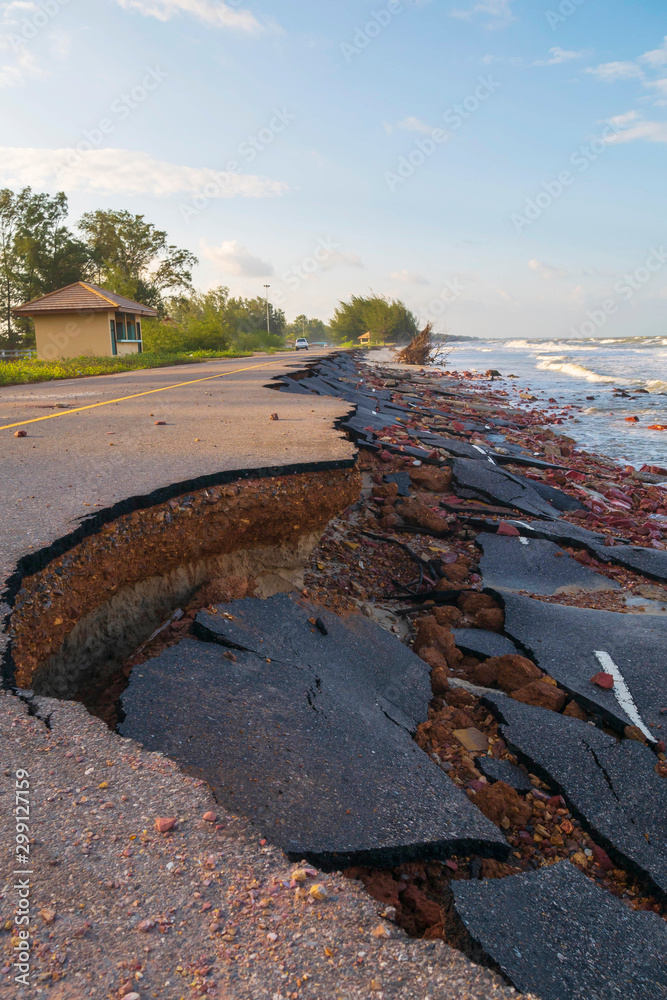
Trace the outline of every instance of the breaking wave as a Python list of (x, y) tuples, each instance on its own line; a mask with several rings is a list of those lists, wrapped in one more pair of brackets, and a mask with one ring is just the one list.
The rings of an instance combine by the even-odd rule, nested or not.
[(589, 382), (598, 383), (610, 383), (627, 382), (627, 379), (622, 379), (597, 373), (581, 365), (558, 358), (558, 359), (546, 358), (536, 363), (537, 369), (542, 370), (557, 371), (575, 377), (582, 378)]

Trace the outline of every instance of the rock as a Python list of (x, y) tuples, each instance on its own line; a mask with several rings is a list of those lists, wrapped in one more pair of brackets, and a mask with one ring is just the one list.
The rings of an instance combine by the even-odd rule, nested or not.
[(566, 706), (563, 713), (566, 716), (586, 721), (588, 717), (587, 713), (580, 707), (576, 701), (572, 700)]
[(49, 907), (45, 907), (39, 910), (39, 914), (45, 924), (50, 925), (55, 921), (56, 917), (56, 909)]
[(447, 665), (450, 669), (456, 667), (463, 656), (457, 648), (452, 632), (438, 624), (435, 617), (430, 615), (418, 621), (417, 632), (413, 648), (417, 655), (421, 655), (421, 649), (434, 648), (444, 656)]
[(155, 818), (155, 824), (156, 830), (160, 833), (165, 833), (174, 829), (177, 822), (175, 818), (165, 817)]
[(392, 513), (384, 516), (379, 519), (379, 525), (386, 530), (390, 529), (395, 527), (401, 523), (399, 517)]
[(478, 769), (491, 782), (501, 781), (513, 788), (518, 792), (532, 792), (533, 786), (527, 774), (517, 766), (506, 760), (498, 760), (491, 757), (483, 756), (476, 758), (475, 762)]
[(451, 883), (456, 910), (470, 934), (519, 992), (539, 996), (541, 1000), (655, 1000), (667, 993), (667, 967), (663, 959), (667, 951), (667, 927), (657, 914), (634, 911), (623, 902), (597, 885), (566, 860), (533, 872), (483, 882), (463, 880)]
[(442, 589), (450, 589), (444, 585), (444, 580), (449, 583), (460, 584), (466, 581), (470, 574), (470, 565), (465, 561), (459, 561), (453, 564), (443, 564), (441, 568), (444, 578)]
[(431, 666), (432, 670), (442, 670), (447, 676), (448, 668), (447, 658), (434, 646), (419, 647), (418, 655), (427, 663)]
[(441, 606), (434, 609), (434, 616), (438, 624), (449, 630), (462, 617), (462, 613), (458, 608), (451, 606)]
[(433, 669), (431, 676), (431, 685), (433, 693), (436, 697), (443, 697), (449, 690), (448, 671), (444, 668), (440, 667)]
[(645, 881), (661, 894), (667, 892), (667, 853), (664, 849), (665, 817), (667, 813), (667, 782), (655, 772), (655, 755), (650, 748), (632, 740), (619, 741), (589, 723), (523, 704), (501, 695), (487, 694), (481, 700), (500, 719), (499, 732), (512, 751), (530, 772), (544, 779), (564, 800), (585, 829), (612, 859)]
[(598, 672), (591, 678), (591, 682), (595, 684), (599, 687), (605, 690), (611, 690), (614, 686), (614, 676), (605, 672)]
[(397, 505), (396, 511), (407, 524), (422, 528), (437, 537), (442, 537), (449, 532), (448, 522), (441, 513), (434, 511), (418, 500), (410, 498)]
[(555, 712), (561, 712), (567, 698), (567, 694), (545, 680), (536, 680), (512, 692), (511, 697), (515, 700), (525, 704), (542, 708)]
[(647, 744), (647, 739), (644, 733), (636, 726), (626, 726), (624, 729), (624, 737), (627, 739), (634, 740), (641, 743)]
[(156, 421), (154, 422), (155, 426), (164, 426), (166, 425), (166, 421)]
[[(418, 851), (423, 858), (447, 857), (469, 845), (479, 855), (507, 856), (507, 842), (413, 739), (418, 720), (426, 719), (432, 695), (428, 667), (395, 637), (361, 615), (337, 616), (323, 608), (296, 602), (283, 594), (264, 600), (250, 598), (197, 614), (194, 628), (207, 642), (188, 637), (135, 669), (122, 698), (121, 734), (137, 739), (150, 751), (160, 751), (208, 781), (223, 809), (246, 816), (292, 859), (313, 861), (320, 869), (338, 870), (354, 863), (386, 868), (412, 859)], [(310, 618), (322, 618), (327, 634), (310, 625)], [(224, 650), (233, 646), (237, 661), (225, 659)], [(192, 691), (205, 691), (205, 698), (192, 698)]]
[(485, 593), (471, 592), (467, 592), (460, 596), (457, 603), (460, 609), (467, 615), (474, 617), (481, 609), (497, 609), (499, 606), (497, 601), (491, 596)]
[(504, 628), (505, 616), (503, 610), (499, 608), (494, 608), (490, 609), (481, 609), (474, 618), (476, 627), (498, 632), (502, 632)]
[(204, 813), (203, 817), (202, 817), (204, 821), (211, 823), (215, 823), (217, 820), (217, 814), (214, 812), (209, 811), (209, 812)]
[(472, 693), (461, 687), (453, 687), (444, 696), (446, 701), (449, 706), (457, 708), (465, 708), (470, 707), (472, 708), (476, 706), (476, 699)]
[(530, 660), (523, 656), (516, 654), (490, 658), (485, 663), (486, 668), (494, 672), (496, 681), (503, 691), (510, 693), (524, 686), (534, 680), (542, 678), (542, 674), (538, 667)]
[(473, 674), (475, 683), (483, 687), (492, 687), (497, 681), (498, 670), (496, 661), (493, 657), (481, 662), (473, 668)]
[(27, 433), (25, 430), (21, 429), (19, 430), (18, 430), (14, 433), (14, 437), (18, 438), (22, 438), (27, 437)]
[(475, 793), (473, 800), (476, 806), (496, 825), (500, 825), (503, 819), (508, 818), (512, 826), (525, 826), (530, 820), (532, 813), (530, 805), (521, 798), (515, 789), (503, 781), (499, 780)]
[(398, 496), (399, 492), (398, 485), (394, 482), (393, 482), (382, 485), (374, 486), (372, 489), (372, 495), (381, 498), (394, 498)]
[(409, 474), (411, 482), (416, 486), (426, 490), (443, 493), (448, 492), (451, 486), (452, 474), (450, 468), (437, 468), (430, 466), (421, 466), (423, 467), (410, 469)]
[[(461, 744), (467, 750), (472, 753), (485, 752), (488, 750), (489, 741), (487, 736), (475, 727), (463, 729), (455, 729), (452, 734)], [(466, 722), (471, 721), (466, 718)]]
[(279, 420), (279, 416), (278, 413), (272, 413), (270, 416), (270, 421), (275, 421)]
[(582, 565), (553, 542), (536, 538), (515, 538), (494, 534), (481, 533), (476, 541), (483, 551), (480, 566), (484, 587), (500, 591), (524, 591), (532, 594), (549, 595), (584, 592), (588, 593), (609, 591), (620, 588), (620, 584)]

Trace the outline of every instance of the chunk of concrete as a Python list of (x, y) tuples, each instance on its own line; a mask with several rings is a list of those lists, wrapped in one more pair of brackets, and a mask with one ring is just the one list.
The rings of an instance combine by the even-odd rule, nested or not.
[[(124, 718), (119, 731), (142, 742), (148, 749), (163, 752), (207, 781), (224, 807), (250, 817), (269, 838), (295, 859), (308, 858), (322, 867), (337, 869), (353, 864), (390, 866), (417, 856), (434, 858), (469, 852), (504, 858), (510, 850), (503, 836), (410, 737), (413, 725), (427, 717), (429, 700), (428, 667), (388, 633), (359, 616), (359, 631), (318, 608), (319, 627), (308, 622), (309, 612), (300, 608), (285, 622), (279, 608), (289, 610), (282, 596), (280, 600), (235, 602), (205, 620), (220, 618), (221, 628), (201, 626), (202, 632), (220, 641), (204, 642), (189, 638), (136, 668), (122, 697)], [(268, 618), (256, 607), (244, 614), (243, 604), (269, 606)], [(257, 629), (267, 626), (265, 638)]]
[(515, 473), (511, 473), (507, 470), (503, 470), (507, 475), (511, 475), (516, 481), (533, 489), (545, 500), (561, 512), (570, 512), (583, 509), (583, 505), (580, 501), (561, 490), (539, 480), (535, 480)]
[(560, 517), (560, 512), (540, 496), (534, 488), (518, 481), (513, 475), (487, 462), (482, 462), (466, 459), (454, 459), (452, 466), (453, 478), (458, 488), (457, 494), (463, 496), (477, 496), (488, 501), (519, 510), (526, 514), (542, 518), (546, 517), (555, 519)]
[(476, 757), (475, 764), (479, 771), (491, 782), (501, 781), (518, 791), (524, 793), (532, 790), (533, 786), (527, 774), (519, 767), (506, 760), (501, 760), (488, 756)]
[(532, 594), (548, 595), (602, 592), (621, 589), (617, 582), (582, 565), (553, 542), (540, 539), (492, 534), (480, 534), (476, 542), (484, 551), (479, 565), (485, 587), (505, 591), (525, 591)]
[[(506, 592), (501, 596), (505, 605), (505, 631), (542, 669), (593, 712), (601, 714), (621, 731), (626, 725), (639, 726), (654, 741), (658, 739), (656, 727), (665, 721), (659, 710), (667, 704), (667, 619), (663, 616), (652, 616), (567, 607)], [(593, 683), (590, 679), (601, 671), (618, 673), (612, 690), (604, 690)]]
[(568, 862), (564, 861), (531, 873), (483, 881), (456, 881), (451, 884), (457, 911), (472, 936), (521, 993), (532, 993), (544, 1000), (655, 1000), (667, 996), (667, 926), (657, 914), (635, 911), (594, 883)]
[(452, 629), (456, 645), (463, 653), (484, 658), (513, 654), (517, 654), (519, 651), (512, 641), (501, 635), (484, 629), (470, 628), (466, 629)]
[(522, 535), (547, 538), (560, 543), (584, 547), (602, 562), (619, 564), (657, 580), (667, 582), (667, 551), (646, 547), (623, 544), (605, 546), (605, 536), (599, 533), (592, 532), (580, 526), (561, 521), (556, 523), (537, 520), (528, 523), (513, 520), (508, 522), (516, 526)]
[(649, 883), (660, 895), (667, 895), (667, 782), (655, 772), (656, 757), (648, 746), (632, 740), (618, 741), (592, 724), (488, 693), (483, 700), (500, 721), (500, 733), (510, 748), (527, 767), (562, 794), (571, 810), (611, 857)]

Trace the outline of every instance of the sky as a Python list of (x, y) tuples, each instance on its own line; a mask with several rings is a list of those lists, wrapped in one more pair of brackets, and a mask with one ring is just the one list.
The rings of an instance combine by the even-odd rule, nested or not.
[(665, 158), (667, 151), (667, 13), (663, 0), (341, 0), (335, 4), (288, 0), (15, 0), (0, 3), (0, 186), (68, 193), (72, 222), (94, 208), (128, 209), (167, 231), (171, 242), (198, 254), (195, 282), (202, 290), (224, 284), (236, 295), (267, 294), (291, 319), (301, 313), (328, 320), (339, 300), (371, 292), (403, 299), (421, 320), (458, 336), (519, 338), (664, 336), (667, 305), (667, 256)]

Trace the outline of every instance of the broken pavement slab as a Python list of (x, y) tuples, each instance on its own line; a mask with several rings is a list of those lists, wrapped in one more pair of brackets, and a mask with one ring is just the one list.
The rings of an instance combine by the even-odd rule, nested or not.
[[(659, 710), (667, 704), (667, 620), (666, 616), (630, 614), (578, 608), (548, 603), (504, 591), (502, 597), (505, 607), (505, 631), (539, 667), (592, 711), (600, 713), (621, 731), (628, 725), (641, 727), (654, 741), (660, 739), (657, 727), (665, 722)], [(613, 690), (605, 691), (592, 683), (591, 678), (601, 670), (618, 673)]]
[(467, 930), (521, 993), (534, 992), (543, 1000), (655, 1000), (667, 996), (667, 927), (657, 914), (635, 911), (595, 884), (568, 862), (560, 862), (531, 873), (484, 881), (454, 881), (452, 885), (456, 908)]
[(667, 896), (667, 781), (655, 772), (656, 756), (649, 747), (633, 740), (619, 741), (589, 723), (488, 693), (483, 700), (500, 721), (500, 733), (508, 745), (530, 772), (545, 780), (563, 796), (574, 815), (611, 856), (655, 889), (661, 896)]
[[(461, 852), (505, 858), (510, 850), (503, 836), (410, 737), (416, 719), (426, 718), (431, 696), (428, 667), (392, 636), (359, 615), (353, 625), (326, 612), (320, 614), (326, 633), (309, 623), (306, 611), (283, 596), (279, 600), (235, 602), (201, 617), (214, 620), (215, 630), (200, 626), (228, 645), (187, 639), (136, 668), (121, 701), (125, 715), (120, 731), (165, 754), (208, 781), (221, 804), (251, 818), (268, 838), (295, 859), (306, 858), (323, 867), (340, 869), (352, 864), (387, 866), (418, 857), (445, 858)], [(259, 625), (269, 628), (262, 644)], [(192, 691), (206, 694), (193, 701)]]
[(452, 629), (456, 646), (466, 654), (486, 658), (518, 653), (519, 651), (511, 640), (497, 633), (485, 629), (473, 628)]
[(501, 760), (488, 756), (483, 756), (475, 758), (475, 765), (482, 774), (491, 782), (501, 781), (518, 791), (523, 793), (531, 791), (534, 787), (526, 773), (517, 766), (506, 760)]
[(602, 592), (621, 589), (619, 583), (582, 565), (553, 542), (540, 539), (481, 533), (476, 542), (484, 551), (479, 565), (484, 587), (506, 591), (523, 591), (533, 594), (548, 595)]
[(557, 519), (560, 515), (559, 511), (540, 496), (534, 488), (518, 481), (517, 477), (489, 463), (468, 459), (455, 459), (452, 463), (453, 480), (457, 485), (457, 496), (480, 499), (518, 510), (525, 514), (536, 517)]
[(625, 544), (605, 545), (605, 536), (599, 533), (592, 532), (582, 527), (562, 521), (555, 523), (538, 520), (527, 523), (515, 520), (508, 520), (524, 535), (545, 538), (564, 544), (584, 547), (602, 562), (609, 563), (613, 562), (655, 579), (667, 582), (667, 551), (653, 548)]

